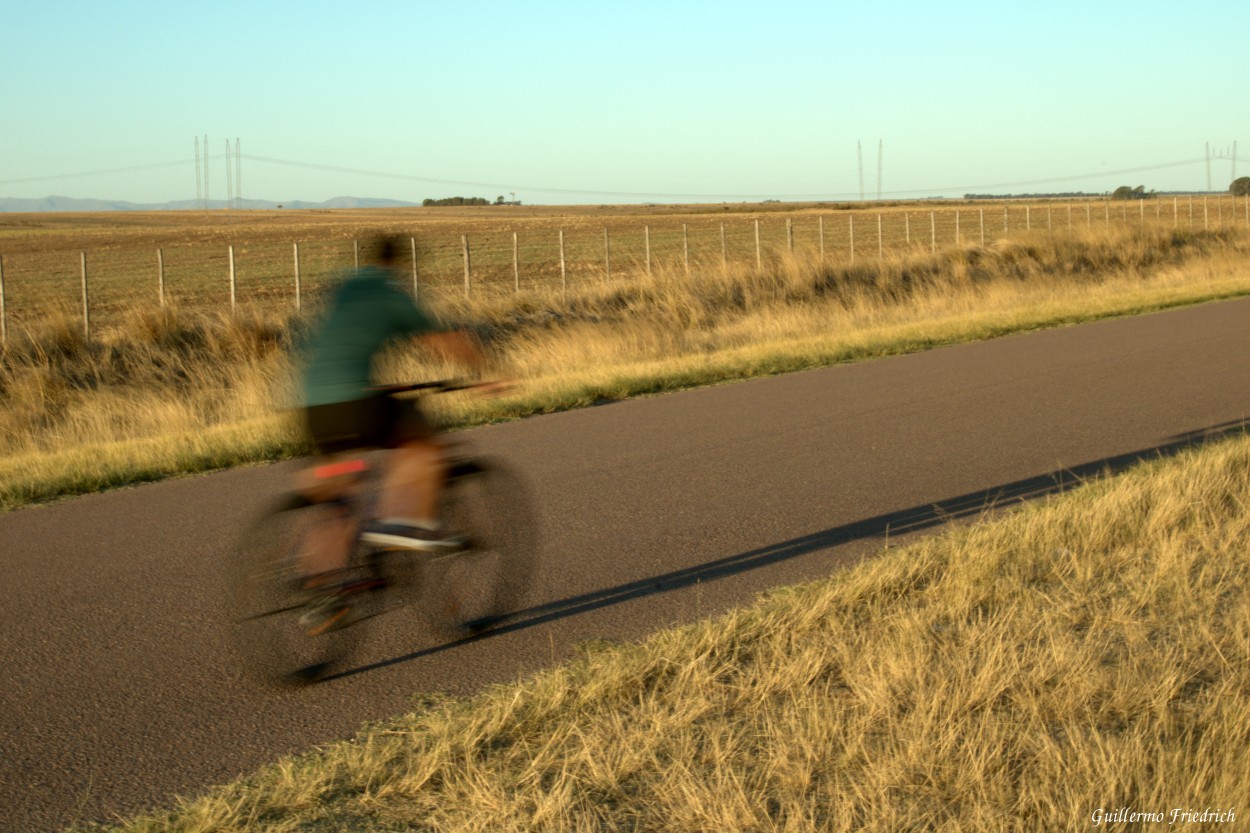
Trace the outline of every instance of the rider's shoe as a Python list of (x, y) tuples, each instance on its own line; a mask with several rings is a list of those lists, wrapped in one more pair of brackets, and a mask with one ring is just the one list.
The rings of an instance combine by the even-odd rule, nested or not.
[(462, 535), (443, 529), (403, 520), (389, 519), (379, 519), (367, 523), (361, 533), (361, 539), (368, 543), (380, 546), (423, 551), (452, 551), (464, 548), (467, 544), (467, 539)]

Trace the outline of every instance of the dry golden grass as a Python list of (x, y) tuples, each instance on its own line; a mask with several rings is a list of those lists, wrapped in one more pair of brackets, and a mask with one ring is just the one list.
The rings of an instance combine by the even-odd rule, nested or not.
[(128, 822), (115, 829), (129, 833), (212, 831), (653, 831), (1016, 831), (1085, 829), (1101, 811), (1233, 810), (1239, 823), (1250, 813), (1250, 770), (1243, 759), (1250, 740), (1250, 440), (1243, 437), (1139, 467), (1120, 477), (894, 550), (820, 582), (775, 591), (755, 604), (711, 621), (656, 634), (643, 644), (587, 646), (582, 659), (464, 701), (431, 697), (423, 710), (369, 728), (354, 740), (284, 761), (163, 815)]
[[(475, 322), (498, 356), (501, 371), (520, 382), (516, 395), (502, 400), (451, 400), (442, 411), (450, 425), (466, 425), (583, 405), (592, 402), (805, 368), (1114, 315), (1250, 293), (1249, 237), (1230, 231), (1192, 235), (1164, 230), (1115, 229), (1059, 236), (1043, 234), (940, 252), (900, 254), (870, 263), (832, 264), (803, 251), (780, 257), (763, 269), (700, 261), (687, 277), (684, 268), (656, 268), (648, 275), (575, 287), (567, 293), (435, 297), (437, 311), (449, 320)], [(173, 474), (297, 454), (304, 450), (287, 409), (295, 402), (291, 375), (310, 317), (147, 310), (130, 312), (122, 324), (96, 339), (86, 340), (69, 313), (38, 336), (16, 339), (0, 360), (0, 507)], [(429, 368), (420, 356), (395, 352), (382, 367), (388, 379), (399, 381), (452, 370)]]

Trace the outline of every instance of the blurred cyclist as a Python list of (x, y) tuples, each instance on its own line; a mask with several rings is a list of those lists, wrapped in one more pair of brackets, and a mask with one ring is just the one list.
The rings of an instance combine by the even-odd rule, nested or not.
[[(328, 312), (313, 337), (310, 358), (303, 380), (306, 425), (323, 460), (301, 476), (301, 487), (311, 495), (335, 482), (337, 470), (356, 464), (338, 455), (374, 447), (390, 449), (382, 479), (375, 519), (366, 523), (360, 537), (371, 544), (414, 550), (446, 550), (461, 547), (464, 539), (440, 526), (437, 509), (446, 469), (444, 452), (433, 427), (411, 401), (400, 401), (377, 389), (372, 377), (372, 362), (390, 341), (409, 338), (480, 373), (487, 360), (476, 341), (461, 331), (444, 329), (399, 286), (397, 267), (404, 239), (387, 236), (375, 241), (372, 263), (356, 271), (335, 291)], [(353, 530), (346, 517), (302, 558), (312, 587), (346, 564)]]

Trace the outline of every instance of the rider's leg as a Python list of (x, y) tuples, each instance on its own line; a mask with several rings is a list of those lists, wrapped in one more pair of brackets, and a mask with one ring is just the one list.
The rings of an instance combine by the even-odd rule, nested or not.
[(411, 439), (392, 449), (389, 455), (376, 514), (380, 519), (396, 519), (413, 522), (431, 528), (437, 527), (439, 499), (446, 475), (445, 450), (433, 436)]

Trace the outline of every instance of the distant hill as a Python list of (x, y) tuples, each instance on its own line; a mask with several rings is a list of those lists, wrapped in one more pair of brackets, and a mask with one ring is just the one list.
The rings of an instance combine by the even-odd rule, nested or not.
[[(188, 200), (159, 203), (138, 203), (116, 200), (79, 199), (61, 196), (51, 196), (38, 199), (0, 198), (0, 212), (19, 213), (62, 212), (153, 211), (198, 210), (198, 203), (194, 200)], [(242, 208), (246, 210), (287, 209), (346, 209), (416, 207), (417, 203), (383, 199), (340, 196), (322, 202), (250, 200), (242, 200)], [(225, 200), (211, 200), (208, 206), (210, 210), (223, 210), (226, 206)]]

